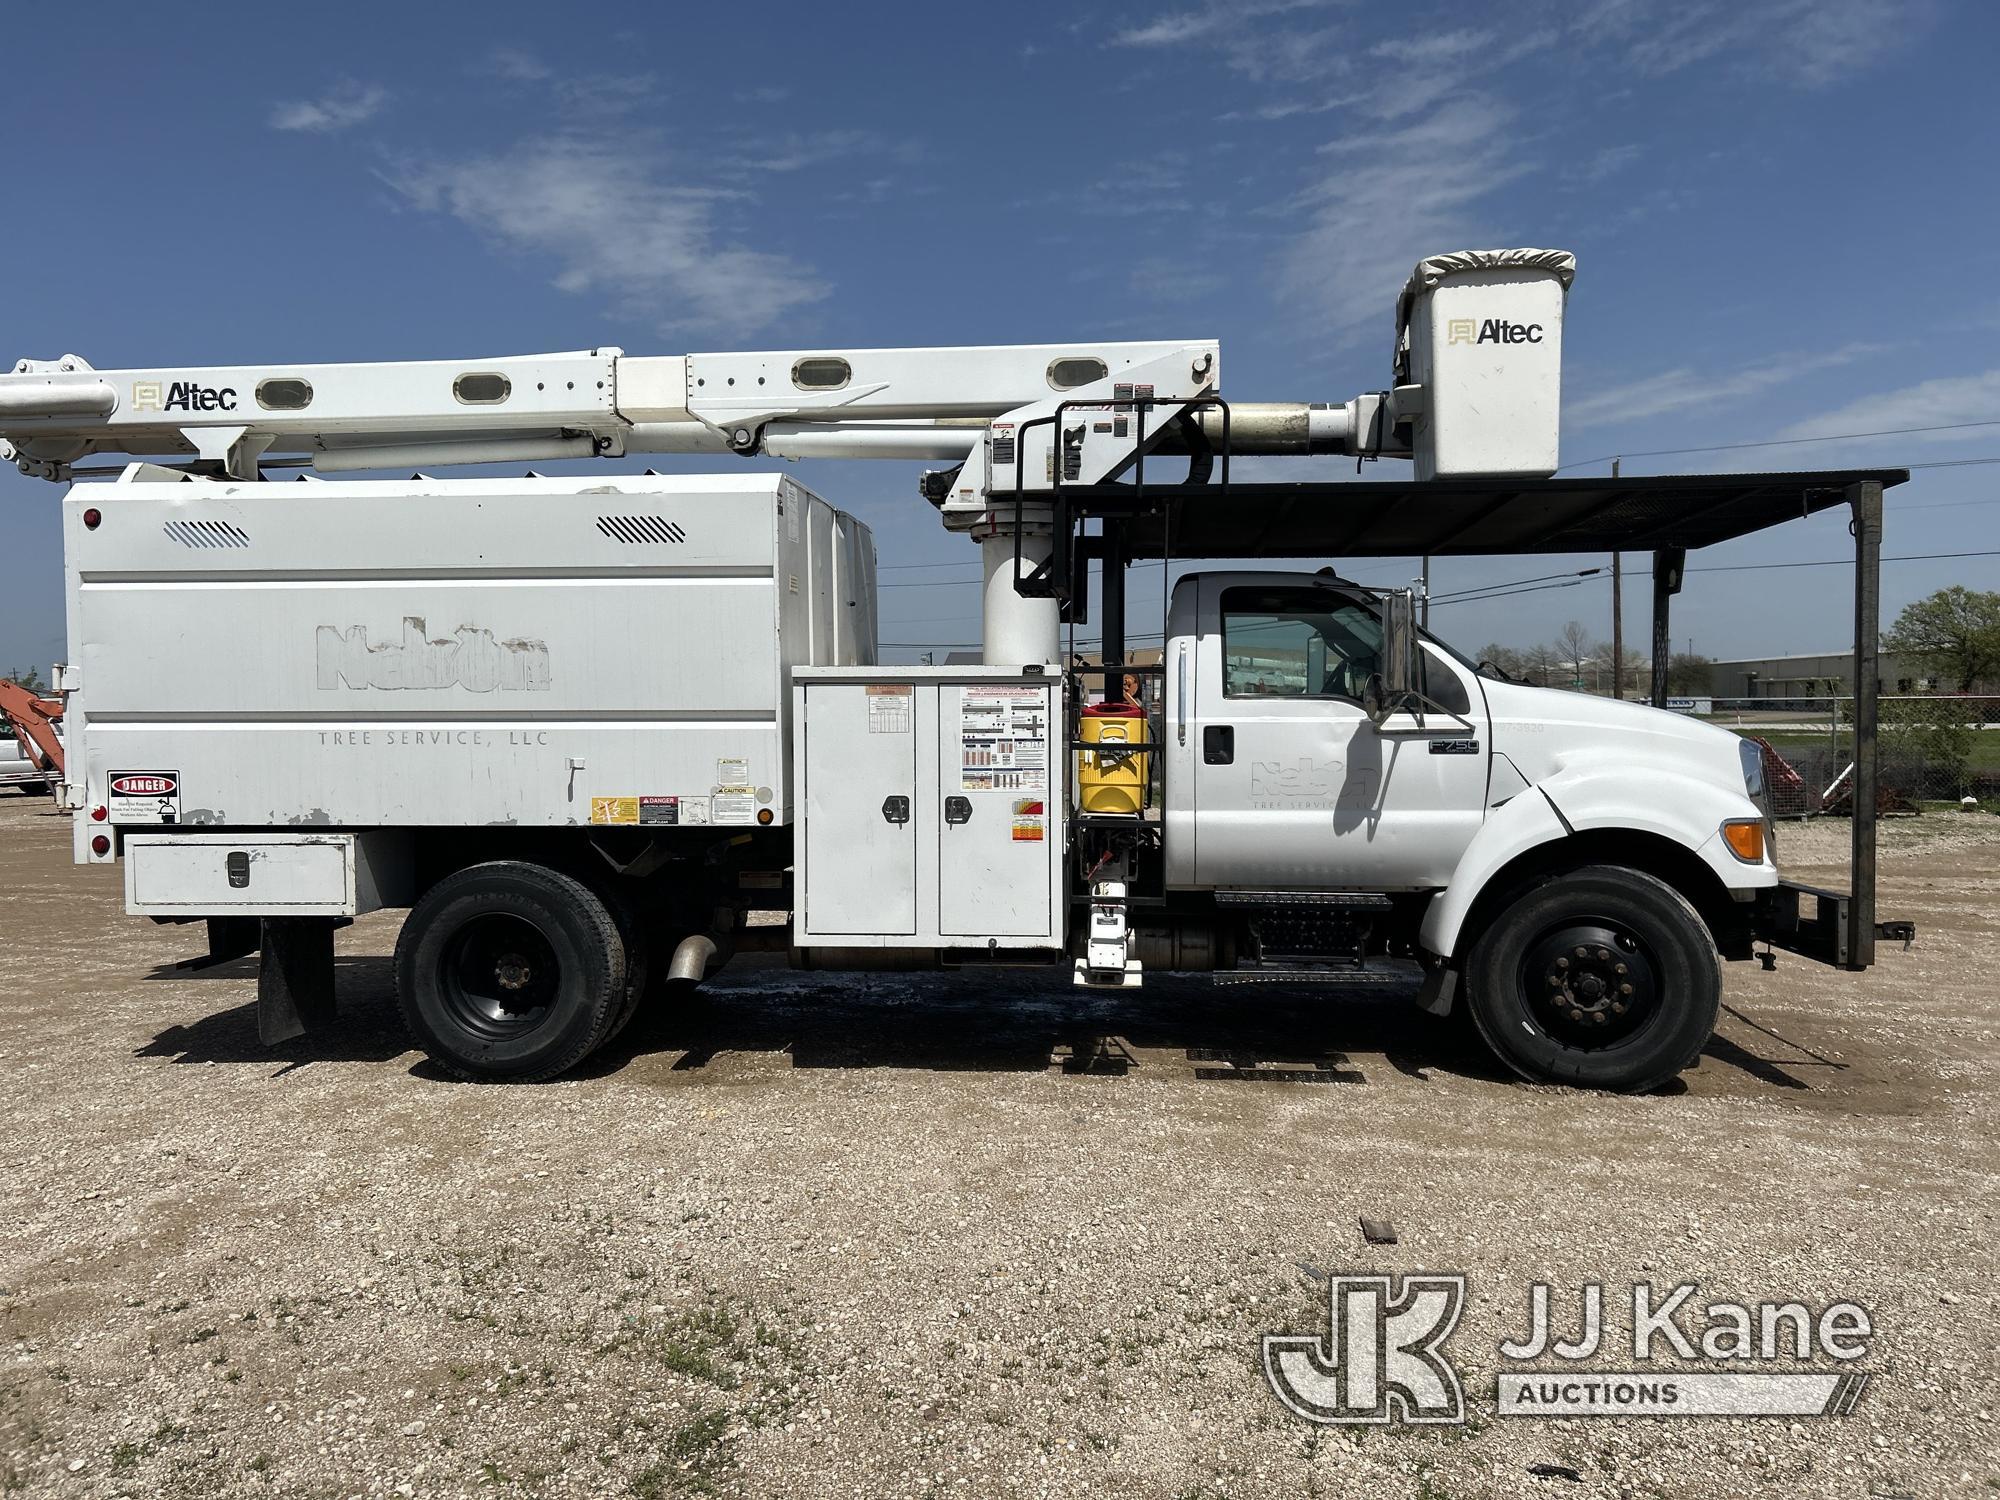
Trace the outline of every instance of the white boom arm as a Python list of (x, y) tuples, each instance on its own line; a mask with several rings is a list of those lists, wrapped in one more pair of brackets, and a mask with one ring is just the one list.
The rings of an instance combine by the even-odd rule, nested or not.
[[(93, 453), (194, 458), (213, 472), (250, 479), (260, 463), (291, 457), (325, 471), (668, 453), (963, 460), (995, 419), (1076, 401), (1107, 402), (1139, 392), (1161, 402), (1214, 396), (1219, 386), (1219, 346), (1206, 341), (628, 356), (617, 348), (490, 360), (96, 370), (79, 357), (22, 362), (0, 378), (0, 438), (23, 473), (61, 480), (75, 461)], [(1348, 451), (1351, 423), (1346, 408), (1246, 407), (1232, 434), (1240, 451)], [(1026, 442), (1046, 452), (1052, 432), (1032, 430)], [(1147, 427), (1155, 432), (1173, 413), (1163, 404)], [(1118, 446), (1133, 450), (1138, 434), (1128, 431)]]
[(487, 360), (96, 370), (79, 357), (21, 362), (0, 377), (0, 456), (32, 476), (66, 480), (89, 454), (189, 458), (196, 473), (253, 480), (265, 464), (285, 462), (341, 471), (676, 453), (934, 459), (954, 464), (924, 486), (948, 525), (986, 544), (988, 661), (1054, 660), (1057, 636), (1054, 600), (1020, 597), (1015, 572), (1048, 556), (1053, 487), (1114, 479), (1142, 454), (1222, 447), (1234, 454), (1355, 454), (1416, 458), (1418, 479), (1454, 473), (1545, 474), (1554, 470), (1562, 305), (1575, 262), (1561, 251), (1464, 251), (1420, 263), (1399, 303), (1395, 388), (1336, 405), (1220, 403), (1220, 346), (1213, 340), (629, 356), (617, 348)]

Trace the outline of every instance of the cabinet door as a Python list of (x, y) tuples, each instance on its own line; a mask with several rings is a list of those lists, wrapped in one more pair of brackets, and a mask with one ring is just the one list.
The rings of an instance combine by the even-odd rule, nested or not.
[(1047, 937), (1051, 921), (1051, 860), (1057, 857), (1063, 825), (1052, 803), (1052, 757), (1061, 751), (1049, 687), (1033, 685), (946, 685), (940, 689), (939, 728), (939, 931), (942, 936), (980, 939)]
[(815, 683), (806, 685), (803, 736), (807, 840), (803, 917), (806, 930), (815, 935), (910, 935), (916, 931), (917, 831), (923, 821), (915, 805), (917, 761), (913, 687), (909, 684)]

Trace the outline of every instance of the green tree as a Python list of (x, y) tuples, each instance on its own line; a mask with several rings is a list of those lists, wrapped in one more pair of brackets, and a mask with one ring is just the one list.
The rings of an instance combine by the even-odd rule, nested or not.
[(1707, 696), (1713, 691), (1713, 664), (1711, 659), (1700, 653), (1684, 652), (1670, 656), (1668, 672), (1668, 691), (1675, 696)]
[(37, 668), (31, 667), (24, 669), (17, 668), (7, 675), (10, 679), (29, 692), (43, 694), (48, 693), (48, 686), (41, 676)]
[(2000, 592), (1975, 591), (1954, 584), (1905, 607), (1883, 637), (1883, 648), (1921, 663), (1929, 672), (1954, 684), (1960, 693), (1988, 680), (2000, 677)]

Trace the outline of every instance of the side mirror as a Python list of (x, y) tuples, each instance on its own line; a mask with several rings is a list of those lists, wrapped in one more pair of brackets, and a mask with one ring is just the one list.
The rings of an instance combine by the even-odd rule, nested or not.
[(1402, 706), (1421, 690), (1420, 651), (1414, 591), (1403, 589), (1386, 592), (1383, 597), (1379, 696), (1379, 712), (1384, 715)]

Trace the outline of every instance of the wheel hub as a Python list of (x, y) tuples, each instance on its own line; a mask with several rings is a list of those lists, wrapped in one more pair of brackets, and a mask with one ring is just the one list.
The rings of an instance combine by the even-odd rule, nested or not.
[(457, 931), (447, 945), (440, 965), (440, 986), (445, 1003), (464, 1030), (489, 1042), (509, 1039), (533, 1030), (548, 1017), (562, 979), (562, 964), (547, 934), (525, 917), (502, 911), (475, 916)]
[(1647, 1023), (1656, 1007), (1655, 964), (1637, 935), (1620, 924), (1603, 918), (1570, 922), (1541, 934), (1529, 947), (1523, 977), (1535, 1005), (1538, 1019), (1553, 1038), (1574, 1046), (1594, 1048), (1622, 1040)]

